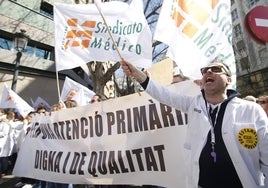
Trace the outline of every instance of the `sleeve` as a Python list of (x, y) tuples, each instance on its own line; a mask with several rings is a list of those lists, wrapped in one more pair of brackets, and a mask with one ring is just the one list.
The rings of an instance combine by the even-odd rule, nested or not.
[(265, 178), (264, 183), (265, 183), (265, 187), (268, 187), (268, 119), (265, 112), (261, 109), (258, 109), (258, 114), (257, 123), (259, 126), (258, 136), (259, 138), (259, 144), (260, 150), (259, 148), (260, 154), (260, 160), (259, 158), (262, 173), (263, 173)]
[(146, 80), (143, 82), (139, 84), (144, 88), (142, 89), (146, 90), (147, 87), (149, 82), (149, 77), (147, 76)]
[(145, 91), (152, 97), (162, 103), (169, 106), (187, 113), (189, 108), (196, 98), (196, 96), (190, 96), (185, 94), (181, 92), (173, 91), (169, 89), (165, 86), (163, 86), (157, 83), (153, 80), (152, 79), (148, 79), (148, 82)]

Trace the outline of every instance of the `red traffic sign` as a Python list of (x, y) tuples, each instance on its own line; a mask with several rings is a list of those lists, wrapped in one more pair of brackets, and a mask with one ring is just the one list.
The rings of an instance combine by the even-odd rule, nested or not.
[(250, 37), (258, 43), (261, 44), (265, 44), (265, 42), (268, 42), (268, 6), (258, 6), (254, 8), (246, 15), (246, 17), (244, 21), (245, 26)]

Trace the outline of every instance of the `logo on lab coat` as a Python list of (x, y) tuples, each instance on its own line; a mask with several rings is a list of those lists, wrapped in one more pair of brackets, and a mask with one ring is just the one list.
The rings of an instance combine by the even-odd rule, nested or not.
[(238, 134), (238, 140), (242, 146), (248, 149), (253, 149), (257, 146), (258, 140), (258, 136), (256, 130), (252, 128), (243, 128), (245, 129), (241, 129)]

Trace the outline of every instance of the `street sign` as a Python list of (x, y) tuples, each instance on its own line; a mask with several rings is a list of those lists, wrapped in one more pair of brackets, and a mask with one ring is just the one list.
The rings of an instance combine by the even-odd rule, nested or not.
[(257, 37), (255, 35), (252, 31), (249, 25), (248, 20), (248, 14), (247, 14), (244, 20), (244, 26), (249, 37), (257, 43), (263, 45), (265, 45), (265, 42), (264, 42)]
[(258, 6), (254, 8), (246, 15), (244, 22), (246, 29), (250, 37), (258, 43), (261, 44), (266, 44), (264, 43), (268, 42), (268, 6)]

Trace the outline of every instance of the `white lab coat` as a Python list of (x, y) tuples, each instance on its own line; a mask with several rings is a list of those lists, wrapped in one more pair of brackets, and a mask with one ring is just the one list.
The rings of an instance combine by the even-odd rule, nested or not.
[[(268, 177), (268, 119), (264, 111), (258, 104), (235, 97), (227, 105), (224, 116), (222, 126), (223, 139), (241, 182), (244, 188), (254, 188), (263, 186), (264, 175)], [(169, 92), (166, 88), (157, 84), (152, 80), (150, 80), (145, 91), (153, 97), (162, 103), (168, 105), (185, 112), (188, 114), (188, 127), (186, 139), (184, 146), (186, 155), (185, 162), (187, 170), (187, 183), (186, 187), (193, 188), (198, 188), (199, 170), (199, 158), (202, 150), (206, 142), (208, 133), (211, 127), (209, 122), (206, 104), (201, 92), (199, 96), (186, 96), (182, 94)], [(248, 149), (241, 144), (240, 145), (238, 133), (246, 129), (251, 128), (256, 131), (257, 135), (255, 140), (257, 143), (256, 147)], [(268, 178), (265, 178), (265, 187), (268, 187)]]
[(15, 121), (11, 120), (10, 119), (9, 124), (11, 128), (10, 134), (12, 141), (11, 139), (12, 146), (11, 155), (18, 152), (19, 147), (20, 143), (19, 142), (19, 138), (21, 133), (24, 129), (24, 125), (23, 122), (19, 121)]
[(10, 132), (11, 128), (9, 124), (7, 122), (3, 121), (1, 121), (0, 124), (0, 157), (7, 157), (11, 155), (11, 141)]

